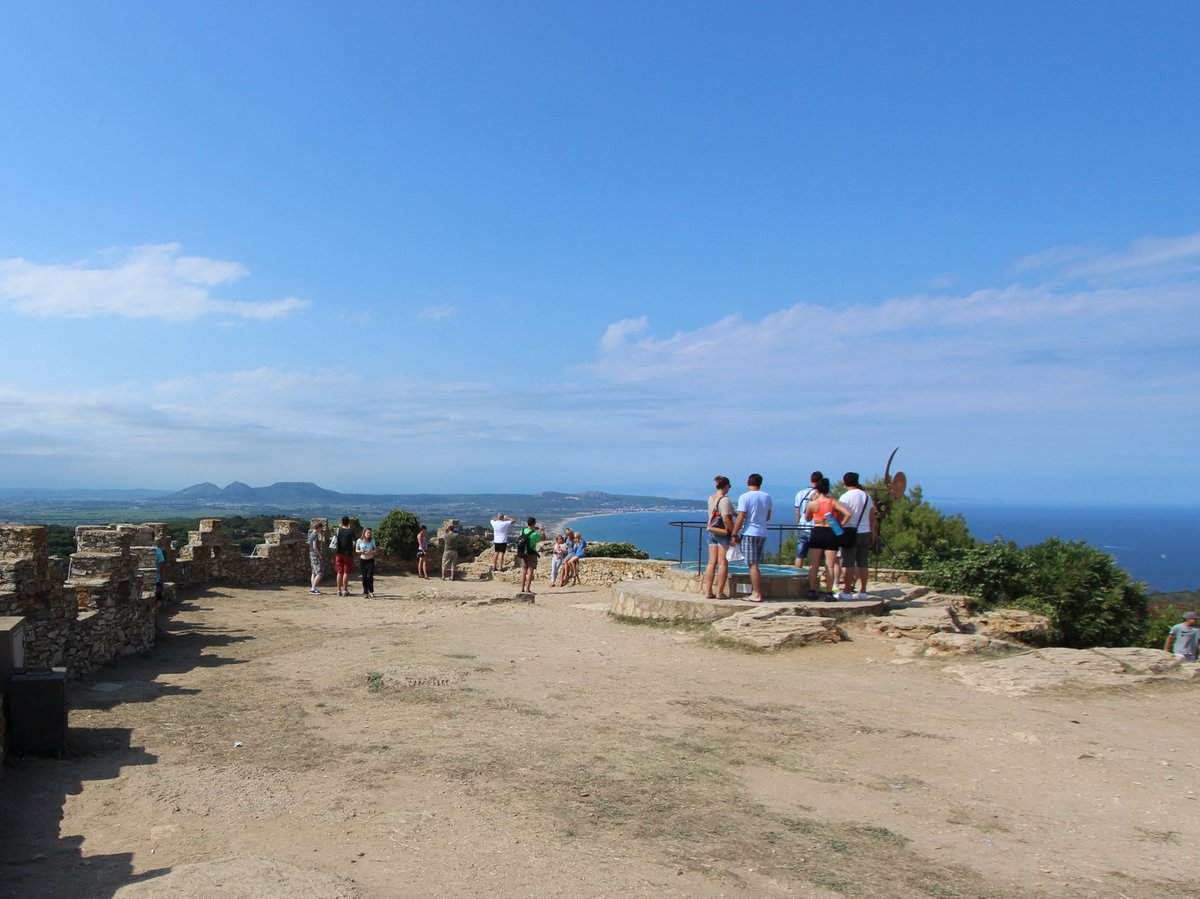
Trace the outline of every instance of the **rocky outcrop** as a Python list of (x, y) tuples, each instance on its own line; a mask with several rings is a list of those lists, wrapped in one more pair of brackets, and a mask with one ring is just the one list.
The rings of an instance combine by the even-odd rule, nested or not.
[(949, 666), (946, 670), (968, 685), (985, 692), (1013, 696), (1060, 688), (1094, 688), (1124, 686), (1172, 678), (1195, 678), (1198, 665), (1183, 665), (1169, 653), (1159, 650), (1135, 648), (1098, 648), (1081, 650), (1061, 648), (1047, 648), (1024, 653), (1013, 657), (974, 664)]
[(835, 643), (844, 639), (834, 619), (807, 615), (802, 608), (791, 604), (773, 604), (766, 606), (759, 606), (734, 613), (715, 622), (712, 629), (718, 636), (761, 649), (774, 650), (787, 645), (804, 645), (814, 643)]

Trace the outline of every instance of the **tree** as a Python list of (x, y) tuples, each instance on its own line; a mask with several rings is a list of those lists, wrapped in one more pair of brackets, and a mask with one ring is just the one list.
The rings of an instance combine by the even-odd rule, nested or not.
[[(905, 495), (890, 500), (890, 510), (880, 529), (881, 551), (878, 564), (882, 567), (909, 569), (922, 569), (935, 562), (954, 557), (976, 543), (962, 515), (947, 516), (923, 500), (921, 486), (915, 486)], [(872, 481), (867, 488), (874, 497), (883, 495), (881, 481)]]
[(416, 537), (420, 527), (420, 522), (416, 515), (404, 509), (394, 509), (385, 516), (374, 533), (377, 544), (384, 554), (407, 560), (416, 559)]

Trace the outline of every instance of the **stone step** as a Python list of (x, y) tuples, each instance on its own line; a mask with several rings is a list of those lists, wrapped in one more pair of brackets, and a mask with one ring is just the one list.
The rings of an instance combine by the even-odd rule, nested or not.
[(832, 618), (838, 620), (860, 615), (881, 615), (887, 601), (881, 598), (864, 601), (826, 602), (795, 601), (755, 603), (739, 599), (727, 600), (711, 600), (695, 594), (674, 589), (670, 581), (656, 580), (622, 581), (612, 586), (613, 598), (610, 613), (635, 618), (667, 621), (678, 620), (685, 621), (712, 622), (749, 609), (768, 607), (791, 610), (793, 614)]

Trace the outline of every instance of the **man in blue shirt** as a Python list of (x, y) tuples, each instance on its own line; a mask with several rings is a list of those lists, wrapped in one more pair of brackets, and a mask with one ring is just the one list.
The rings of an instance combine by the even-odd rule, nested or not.
[(736, 509), (737, 513), (730, 541), (741, 546), (751, 578), (752, 594), (747, 598), (753, 602), (762, 602), (760, 564), (767, 534), (767, 524), (770, 520), (772, 508), (771, 497), (761, 489), (763, 478), (759, 473), (753, 473), (747, 478), (748, 491), (739, 497)]

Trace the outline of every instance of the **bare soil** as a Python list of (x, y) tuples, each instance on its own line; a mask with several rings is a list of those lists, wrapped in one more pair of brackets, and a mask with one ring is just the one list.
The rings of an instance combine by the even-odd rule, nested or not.
[(211, 589), (185, 596), (154, 652), (116, 663), (71, 686), (70, 749), (66, 759), (21, 759), (0, 780), (0, 897), (237, 896), (518, 896), (1195, 897), (1200, 813), (1194, 683), (1008, 697), (985, 694), (957, 682), (935, 660), (898, 664), (887, 641), (851, 627), (851, 642), (767, 654), (715, 646), (699, 629), (628, 625), (607, 616), (608, 589), (540, 589), (536, 603), (478, 603), (516, 592), (506, 583), (444, 583), (399, 575), (377, 578), (377, 599), (308, 596), (306, 588)]

